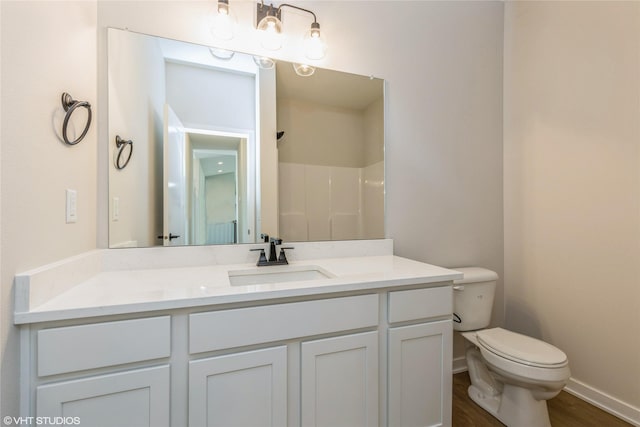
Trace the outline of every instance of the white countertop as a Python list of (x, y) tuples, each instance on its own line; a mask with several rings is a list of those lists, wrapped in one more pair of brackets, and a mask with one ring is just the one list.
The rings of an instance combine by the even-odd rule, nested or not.
[[(33, 297), (26, 296), (26, 304), (17, 299), (14, 323), (19, 324), (58, 320), (222, 304), (260, 301), (278, 298), (303, 297), (333, 293), (378, 289), (393, 286), (401, 286), (442, 282), (462, 278), (462, 273), (392, 255), (369, 255), (371, 256), (309, 259), (290, 261), (291, 268), (306, 266), (318, 267), (330, 273), (334, 277), (311, 280), (268, 284), (235, 286), (230, 284), (229, 271), (258, 269), (265, 272), (277, 267), (256, 267), (255, 263), (224, 264), (220, 265), (99, 271), (62, 290), (35, 304)], [(18, 288), (17, 293), (25, 292)]]

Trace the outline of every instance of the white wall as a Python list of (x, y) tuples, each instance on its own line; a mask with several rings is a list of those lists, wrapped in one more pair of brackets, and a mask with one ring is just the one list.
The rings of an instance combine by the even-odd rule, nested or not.
[[(278, 165), (278, 153), (276, 135), (277, 131), (276, 104), (276, 81), (275, 68), (268, 70), (260, 70), (258, 75), (259, 97), (259, 153), (259, 165)], [(260, 179), (260, 188), (256, 195), (256, 203), (259, 208), (256, 217), (256, 238), (264, 233), (274, 236), (279, 236), (278, 202), (279, 198), (278, 189), (278, 168), (266, 168), (260, 167), (259, 173)], [(242, 233), (243, 237), (238, 238), (242, 243), (247, 237)]]
[(610, 404), (631, 415), (640, 426), (640, 182), (640, 36), (640, 3), (636, 2), (513, 2), (507, 4), (505, 34), (505, 87), (504, 154), (506, 326), (543, 339), (567, 352), (574, 381), (571, 387), (601, 399), (611, 397)]
[(235, 173), (226, 173), (224, 174), (208, 176), (205, 180), (205, 190), (207, 217), (208, 222), (213, 223), (232, 222), (236, 217), (236, 180)]
[(166, 99), (186, 127), (221, 130), (238, 130), (255, 132), (256, 125), (256, 93), (255, 75), (246, 74), (172, 62), (166, 62)]
[[(386, 79), (386, 235), (395, 240), (396, 254), (445, 266), (480, 264), (502, 273), (502, 2), (397, 1), (377, 2), (308, 1), (303, 4), (315, 11), (329, 41), (328, 57), (317, 65)], [(96, 247), (96, 216), (100, 223), (107, 221), (107, 139), (102, 128), (97, 156), (95, 123), (86, 141), (71, 149), (60, 144), (47, 118), (58, 109), (60, 93), (65, 90), (97, 106), (98, 127), (106, 124), (106, 25), (212, 45), (207, 19), (216, 2), (94, 1), (72, 2), (0, 2), (2, 10), (2, 189), (1, 196), (2, 216), (2, 414), (17, 415), (18, 349), (15, 328), (11, 327), (12, 281), (14, 273)], [(254, 1), (233, 1), (240, 28), (236, 39), (218, 45), (261, 54), (253, 34)], [(64, 225), (64, 189), (69, 186), (78, 189), (80, 221), (74, 225)], [(286, 29), (301, 34), (310, 23), (293, 13), (287, 19)], [(300, 59), (296, 51), (287, 46), (277, 57), (290, 61)], [(382, 32), (373, 22), (385, 22), (391, 30)], [(299, 36), (291, 37), (288, 46), (299, 47)], [(102, 226), (99, 237), (103, 245), (107, 240)], [(503, 318), (499, 302), (496, 317)]]
[[(17, 273), (94, 248), (96, 240), (96, 166), (97, 158), (96, 141), (97, 116), (96, 45), (96, 6), (95, 2), (2, 1), (0, 22), (2, 67), (1, 132), (1, 193), (2, 207), (0, 241), (2, 256), (0, 263), (2, 329), (0, 337), (2, 359), (1, 374), (2, 397), (0, 411), (2, 415), (18, 416), (19, 344), (13, 322), (13, 277)], [(66, 90), (76, 99), (89, 101), (93, 107), (94, 119), (87, 137), (75, 147), (66, 146), (59, 137), (63, 115), (60, 98)], [(77, 190), (78, 220), (73, 224), (65, 224), (65, 192), (67, 188)], [(80, 128), (85, 123), (75, 123)]]

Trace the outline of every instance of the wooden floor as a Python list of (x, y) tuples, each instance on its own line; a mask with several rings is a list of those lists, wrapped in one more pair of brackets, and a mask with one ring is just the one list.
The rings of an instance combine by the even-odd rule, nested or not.
[[(589, 404), (566, 392), (562, 391), (559, 395), (547, 402), (552, 427), (627, 427), (631, 425)], [(452, 427), (482, 427), (503, 426), (503, 424), (483, 410), (468, 397), (467, 390), (470, 382), (467, 371), (453, 376), (453, 412)], [(519, 427), (528, 427), (526, 426), (515, 426)]]

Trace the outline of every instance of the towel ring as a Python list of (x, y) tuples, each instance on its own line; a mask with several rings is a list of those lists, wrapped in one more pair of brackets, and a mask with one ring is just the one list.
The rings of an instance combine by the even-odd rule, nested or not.
[[(69, 145), (75, 145), (81, 141), (86, 135), (90, 127), (92, 116), (91, 106), (89, 102), (83, 101), (77, 101), (72, 98), (70, 94), (65, 92), (62, 94), (61, 101), (62, 105), (66, 113), (62, 127), (62, 134), (64, 142)], [(68, 140), (67, 131), (68, 123), (71, 116), (78, 107), (83, 107), (87, 109), (88, 117), (86, 125), (79, 137), (72, 141)]]
[[(115, 165), (118, 170), (121, 170), (125, 168), (129, 162), (131, 158), (133, 150), (133, 140), (123, 140), (118, 134), (115, 140), (118, 153), (116, 160)], [(127, 146), (129, 146), (128, 156), (127, 156), (125, 161), (124, 158), (122, 154)]]

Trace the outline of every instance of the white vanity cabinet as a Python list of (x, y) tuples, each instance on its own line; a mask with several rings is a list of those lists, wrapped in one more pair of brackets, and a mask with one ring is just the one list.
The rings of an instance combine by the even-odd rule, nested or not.
[[(289, 406), (287, 384), (289, 378), (300, 379), (301, 426), (374, 426), (378, 427), (378, 332), (374, 331), (309, 341), (301, 342), (300, 364), (293, 362), (288, 369), (287, 346), (280, 346), (196, 360), (189, 363), (189, 426), (246, 426), (277, 427), (297, 424), (297, 422), (288, 423), (287, 417)], [(298, 347), (298, 343), (291, 343), (292, 347)]]
[(378, 426), (378, 404), (379, 398), (378, 375), (379, 371), (378, 360), (378, 331), (303, 342), (301, 352), (301, 418), (303, 426), (325, 427), (340, 426), (354, 426), (371, 427)]
[(445, 316), (450, 317), (452, 310), (452, 289), (446, 287), (390, 292), (389, 298), (388, 363), (388, 426), (451, 426), (452, 348), (452, 323), (450, 318), (442, 320)]
[(213, 357), (189, 362), (189, 427), (206, 426), (254, 426), (275, 427), (287, 425), (287, 346), (277, 347)]
[(71, 380), (37, 387), (36, 394), (37, 407), (36, 416), (42, 419), (50, 418), (51, 423), (41, 423), (41, 425), (51, 425), (62, 424), (59, 420), (63, 417), (66, 423), (98, 427), (110, 427), (124, 425), (143, 427), (169, 427), (169, 408), (170, 378), (168, 365), (156, 367)]
[(452, 290), (449, 281), (407, 287), (391, 283), (385, 287), (337, 293), (219, 305), (160, 310), (145, 316), (129, 312), (92, 321), (80, 318), (23, 325), (22, 409), (25, 416), (78, 417), (84, 427), (124, 425), (128, 427), (275, 426), (305, 427), (342, 426), (357, 427), (451, 425)]
[(170, 367), (166, 360), (170, 354), (170, 315), (150, 318), (41, 329), (34, 333), (36, 344), (35, 416), (40, 417), (40, 425), (61, 424), (61, 420), (71, 423), (95, 427), (121, 425), (128, 425), (144, 427), (161, 427), (170, 425), (169, 411), (170, 405)]
[[(379, 294), (373, 294), (339, 297), (244, 308), (197, 313), (189, 316), (189, 351), (193, 355), (209, 352), (232, 351), (223, 355), (189, 361), (189, 426), (270, 426), (277, 427), (289, 425), (318, 426), (378, 426), (378, 354)], [(233, 349), (263, 344), (263, 349), (238, 352)], [(308, 337), (331, 335), (317, 340)], [(287, 387), (294, 383), (295, 391)], [(369, 329), (360, 333), (349, 332)]]

